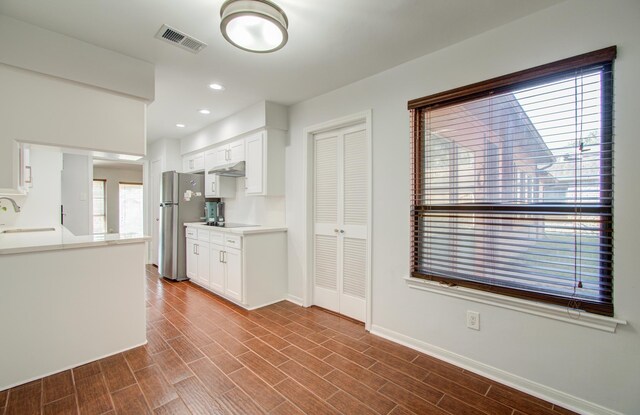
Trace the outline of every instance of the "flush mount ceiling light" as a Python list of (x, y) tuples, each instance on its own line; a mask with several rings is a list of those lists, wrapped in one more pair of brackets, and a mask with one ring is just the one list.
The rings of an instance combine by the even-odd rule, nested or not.
[(227, 0), (222, 6), (220, 12), (222, 20), (220, 26), (223, 35), (227, 41), (239, 48), (247, 51), (259, 53), (266, 53), (278, 50), (286, 44), (288, 39), (288, 20), (283, 10), (275, 4), (267, 0)]
[(212, 112), (208, 109), (200, 109), (197, 111), (201, 114), (206, 115), (208, 115)]
[(210, 85), (209, 83), (209, 88), (218, 91), (222, 91), (226, 88), (222, 85), (217, 83), (211, 83)]

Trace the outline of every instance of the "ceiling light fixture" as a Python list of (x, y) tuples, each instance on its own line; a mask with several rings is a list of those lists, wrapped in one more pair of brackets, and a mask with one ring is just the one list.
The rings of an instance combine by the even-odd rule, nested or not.
[(197, 111), (199, 112), (199, 113), (204, 115), (208, 115), (212, 112), (208, 109), (201, 109)]
[(273, 52), (280, 49), (288, 42), (288, 20), (284, 11), (275, 4), (267, 0), (227, 0), (222, 6), (220, 11), (221, 19), (220, 28), (225, 39), (238, 48), (251, 52), (262, 53)]
[(209, 84), (209, 88), (217, 91), (221, 91), (225, 89), (226, 88), (222, 85), (217, 83), (211, 83), (213, 84)]
[(185, 128), (186, 126), (186, 125), (181, 123), (177, 123), (176, 126), (176, 127), (181, 128)]

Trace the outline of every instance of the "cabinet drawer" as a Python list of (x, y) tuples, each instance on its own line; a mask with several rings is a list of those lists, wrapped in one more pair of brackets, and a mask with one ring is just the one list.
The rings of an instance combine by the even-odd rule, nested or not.
[(186, 230), (186, 238), (193, 239), (198, 239), (198, 230), (194, 228), (187, 227)]
[(242, 237), (238, 235), (225, 235), (225, 246), (229, 248), (234, 248), (241, 249), (242, 245)]
[(196, 238), (200, 241), (207, 242), (209, 242), (210, 232), (206, 230), (200, 229), (198, 231), (198, 238)]
[(211, 231), (210, 233), (210, 237), (209, 242), (224, 246), (224, 235), (223, 233)]

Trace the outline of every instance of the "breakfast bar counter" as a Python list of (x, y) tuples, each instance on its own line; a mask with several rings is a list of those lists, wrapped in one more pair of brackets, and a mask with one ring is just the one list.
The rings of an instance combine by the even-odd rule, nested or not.
[(142, 235), (98, 235), (76, 236), (63, 227), (56, 227), (53, 231), (9, 232), (0, 233), (0, 325), (2, 332), (0, 343), (0, 391), (36, 379), (114, 354), (146, 343), (145, 308), (145, 243), (149, 238)]

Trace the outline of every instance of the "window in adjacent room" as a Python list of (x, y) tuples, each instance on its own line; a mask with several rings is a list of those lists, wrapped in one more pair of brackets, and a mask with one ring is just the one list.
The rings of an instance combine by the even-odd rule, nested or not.
[(617, 49), (613, 47), (472, 85), (410, 101), (412, 145), (411, 269), (414, 277), (566, 306), (605, 315), (613, 315), (612, 175), (613, 63)]
[(138, 183), (121, 183), (119, 185), (119, 231), (121, 234), (132, 233), (143, 233), (143, 185)]
[(105, 180), (95, 179), (97, 180), (93, 180), (93, 192), (92, 190), (93, 198), (93, 234), (105, 233), (107, 224), (106, 215), (106, 199)]

